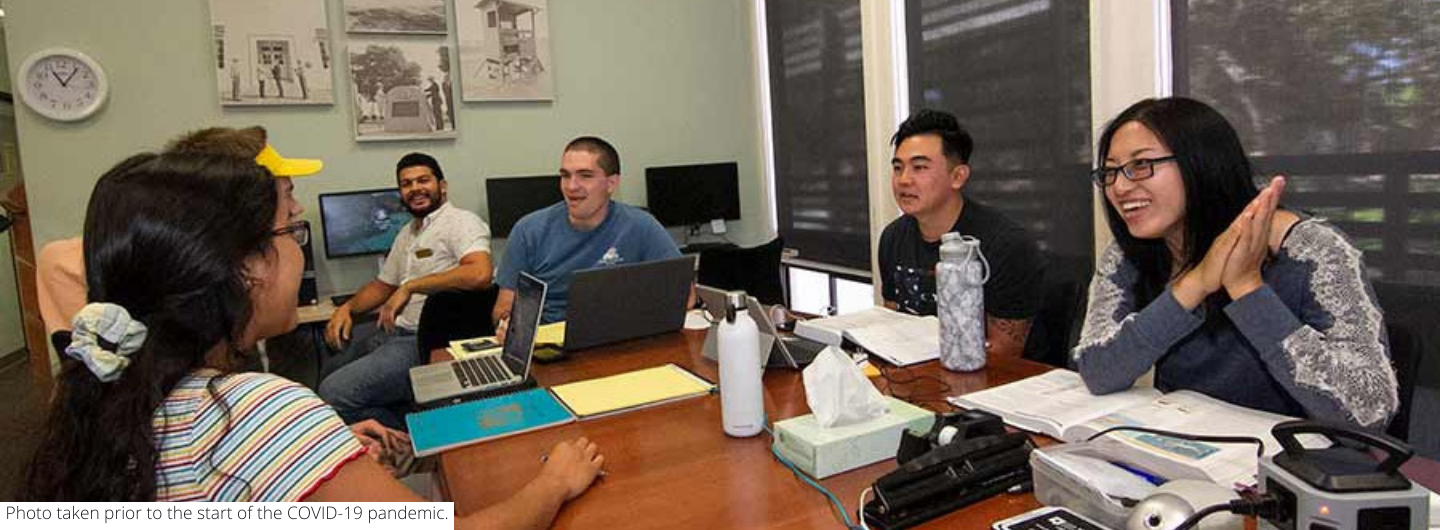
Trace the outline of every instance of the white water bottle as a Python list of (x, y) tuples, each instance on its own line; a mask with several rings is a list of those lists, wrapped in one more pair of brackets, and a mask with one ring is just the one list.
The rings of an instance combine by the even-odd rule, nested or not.
[(937, 289), (937, 310), (940, 321), (940, 357), (943, 366), (949, 370), (967, 372), (982, 369), (986, 363), (983, 286), (988, 277), (988, 266), (980, 250), (980, 240), (952, 232), (943, 234), (939, 260), (936, 267)]
[(764, 413), (758, 327), (746, 309), (746, 300), (744, 292), (729, 292), (727, 296), (724, 318), (718, 326), (719, 383), (721, 397), (723, 430), (728, 435), (736, 437), (746, 437), (758, 434), (763, 429)]

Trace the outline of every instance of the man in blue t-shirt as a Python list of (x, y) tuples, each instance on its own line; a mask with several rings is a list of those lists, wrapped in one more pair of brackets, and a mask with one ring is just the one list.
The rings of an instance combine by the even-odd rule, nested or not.
[(647, 211), (611, 200), (621, 178), (619, 156), (614, 147), (601, 138), (581, 137), (571, 141), (564, 149), (559, 174), (564, 201), (526, 215), (513, 227), (498, 270), (497, 281), (501, 288), (493, 313), (498, 335), (502, 340), (514, 298), (519, 272), (526, 272), (548, 283), (542, 322), (549, 323), (565, 319), (572, 273), (576, 270), (680, 257), (675, 241)]

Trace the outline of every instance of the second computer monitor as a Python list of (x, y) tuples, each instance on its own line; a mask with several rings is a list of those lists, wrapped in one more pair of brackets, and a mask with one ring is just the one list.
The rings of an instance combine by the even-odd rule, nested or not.
[(402, 202), (399, 191), (394, 188), (321, 194), (319, 200), (327, 258), (386, 253), (400, 231), (412, 218)]
[(529, 213), (552, 205), (565, 199), (560, 189), (559, 176), (549, 176), (490, 178), (486, 179), (486, 190), (489, 221), (492, 237), (506, 238), (517, 221)]
[(740, 207), (737, 162), (659, 167), (646, 168), (646, 183), (649, 211), (663, 226), (685, 226), (705, 223), (716, 219), (735, 220), (740, 218)]

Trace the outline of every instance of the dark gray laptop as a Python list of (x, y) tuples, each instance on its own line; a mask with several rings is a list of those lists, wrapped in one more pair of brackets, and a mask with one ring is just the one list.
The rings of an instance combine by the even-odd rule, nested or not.
[(684, 323), (686, 304), (694, 278), (695, 256), (683, 256), (677, 258), (580, 270), (575, 272), (570, 286), (565, 328), (564, 349), (571, 352), (607, 344), (679, 330)]
[(510, 325), (502, 350), (464, 359), (412, 367), (409, 373), (416, 403), (427, 404), (459, 398), (478, 393), (490, 393), (524, 385), (530, 380), (529, 375), (536, 333), (542, 312), (547, 285), (542, 281), (526, 273), (521, 273), (517, 281), (516, 297), (511, 314)]

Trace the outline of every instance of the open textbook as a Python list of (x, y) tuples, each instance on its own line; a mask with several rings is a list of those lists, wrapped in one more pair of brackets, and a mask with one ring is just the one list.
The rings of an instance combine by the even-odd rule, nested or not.
[(898, 367), (939, 359), (939, 321), (936, 317), (911, 315), (879, 307), (872, 308), (837, 316), (801, 321), (796, 324), (795, 335), (838, 347), (846, 339)]
[[(1249, 436), (1263, 440), (1265, 455), (1277, 454), (1281, 448), (1270, 432), (1275, 424), (1295, 418), (1236, 406), (1192, 391), (1164, 393), (1150, 387), (1135, 387), (1123, 392), (1101, 396), (1091, 395), (1078, 374), (1068, 370), (1055, 370), (1006, 385), (947, 399), (951, 404), (968, 409), (982, 409), (999, 415), (1008, 423), (1018, 428), (1041, 433), (1069, 442), (1082, 442), (1099, 431), (1116, 426), (1138, 426), (1196, 435)], [(1169, 479), (1188, 478), (1207, 480), (1221, 484), (1254, 485), (1257, 461), (1254, 445), (1199, 442), (1133, 431), (1112, 433), (1095, 441), (1097, 449), (1115, 458)], [(1308, 446), (1314, 441), (1302, 439)]]

